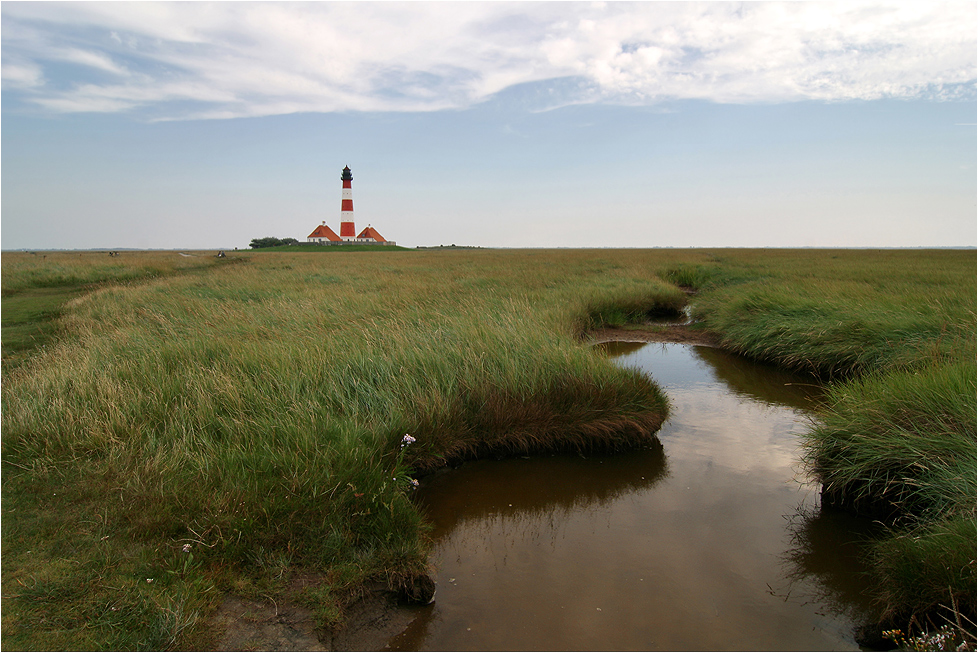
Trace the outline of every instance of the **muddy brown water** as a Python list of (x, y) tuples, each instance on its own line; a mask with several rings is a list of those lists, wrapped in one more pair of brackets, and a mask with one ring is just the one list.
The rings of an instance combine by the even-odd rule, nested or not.
[(434, 525), (433, 565), (438, 586), (435, 601), (387, 645), (395, 650), (856, 650), (853, 628), (873, 617), (865, 593), (860, 544), (872, 525), (844, 514), (819, 510), (817, 487), (808, 481), (800, 466), (799, 433), (805, 429), (820, 389), (811, 381), (715, 349), (687, 345), (619, 342), (602, 345), (620, 364), (644, 370), (662, 386), (673, 404), (670, 418), (659, 433), (660, 446), (617, 456), (558, 456), (475, 462), (426, 478), (417, 498)]

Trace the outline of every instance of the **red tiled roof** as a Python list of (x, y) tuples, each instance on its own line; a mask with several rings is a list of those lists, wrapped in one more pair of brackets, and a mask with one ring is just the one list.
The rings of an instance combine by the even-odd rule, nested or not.
[(331, 241), (339, 241), (341, 240), (331, 228), (324, 224), (320, 224), (307, 238), (325, 238)]
[(372, 238), (379, 242), (386, 242), (386, 239), (381, 235), (372, 227), (368, 226), (367, 228), (363, 229), (357, 238)]

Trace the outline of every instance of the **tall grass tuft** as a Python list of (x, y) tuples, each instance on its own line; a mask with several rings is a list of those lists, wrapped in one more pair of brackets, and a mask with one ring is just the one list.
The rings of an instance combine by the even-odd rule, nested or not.
[(829, 387), (826, 399), (828, 406), (819, 423), (806, 435), (807, 457), (810, 467), (821, 480), (827, 496), (845, 496), (849, 502), (877, 513), (920, 516), (974, 513), (977, 489), (975, 459), (976, 419), (976, 366), (971, 359), (943, 365), (933, 364), (918, 370), (873, 374)]
[(974, 360), (965, 360), (947, 364), (935, 363), (918, 370), (874, 374), (830, 387), (828, 397), (829, 407), (818, 424), (806, 437), (807, 462), (823, 485), (823, 501), (850, 506), (873, 516), (895, 519), (899, 528), (874, 546), (880, 600), (887, 615), (927, 614), (954, 600), (970, 615), (975, 609), (976, 496), (976, 370)]
[(727, 285), (741, 280), (741, 276), (734, 273), (728, 268), (723, 267), (717, 263), (719, 259), (711, 256), (712, 263), (699, 263), (695, 264), (681, 263), (663, 268), (659, 273), (662, 278), (683, 288), (698, 291), (718, 286)]
[(642, 280), (636, 284), (593, 291), (590, 296), (583, 297), (572, 309), (574, 314), (572, 331), (581, 336), (595, 329), (607, 326), (619, 327), (632, 323), (640, 323), (652, 317), (671, 316), (679, 316), (687, 301), (684, 293), (673, 287), (660, 281)]
[(871, 549), (871, 556), (877, 571), (879, 598), (885, 609), (884, 615), (896, 619), (905, 618), (908, 614), (926, 617), (940, 625), (943, 619), (953, 624), (960, 616), (974, 624), (975, 604), (975, 588), (978, 583), (975, 554), (978, 544), (976, 540), (976, 520), (973, 514), (953, 514), (927, 522), (875, 543)]

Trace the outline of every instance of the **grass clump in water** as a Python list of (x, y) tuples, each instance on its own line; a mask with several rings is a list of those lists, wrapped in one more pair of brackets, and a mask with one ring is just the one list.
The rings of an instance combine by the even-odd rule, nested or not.
[(975, 523), (976, 473), (975, 461), (976, 369), (973, 361), (966, 360), (942, 365), (934, 364), (919, 370), (875, 374), (832, 386), (828, 396), (829, 408), (806, 438), (809, 466), (823, 482), (823, 500), (850, 506), (864, 513), (896, 521), (897, 529), (873, 547), (881, 598), (888, 615), (928, 614), (955, 602), (966, 615), (975, 612), (976, 571), (974, 553), (978, 545)]
[(696, 303), (696, 311), (731, 350), (789, 367), (814, 372), (831, 381), (818, 425), (806, 436), (806, 462), (823, 485), (826, 501), (888, 519), (889, 533), (872, 545), (879, 600), (887, 616), (924, 620), (936, 610), (954, 605), (973, 623), (975, 611), (975, 511), (976, 484), (975, 251), (831, 251), (731, 250), (723, 254), (722, 268), (739, 281), (706, 286)]

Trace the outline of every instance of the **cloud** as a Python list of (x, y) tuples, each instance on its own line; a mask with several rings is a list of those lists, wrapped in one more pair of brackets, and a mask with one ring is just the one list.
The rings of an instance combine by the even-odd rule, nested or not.
[(118, 75), (127, 75), (128, 71), (114, 62), (111, 57), (99, 52), (88, 51), (76, 48), (52, 50), (49, 56), (53, 59), (59, 59), (63, 61), (93, 68)]
[(545, 87), (536, 110), (583, 102), (650, 105), (664, 100), (697, 98), (717, 102), (831, 101), (893, 97), (973, 97), (976, 77), (975, 3), (678, 3), (174, 3), (3, 3), (4, 88), (23, 94), (25, 100), (52, 111), (138, 112), (156, 119), (255, 116), (304, 111), (429, 111), (469, 107), (517, 85), (537, 84)]
[(43, 74), (41, 66), (30, 62), (17, 62), (5, 59), (2, 64), (0, 75), (2, 78), (4, 88), (34, 88), (43, 85)]

